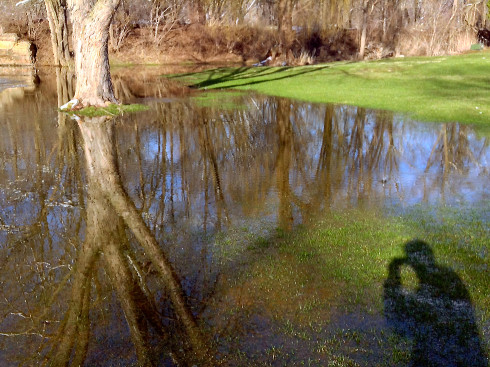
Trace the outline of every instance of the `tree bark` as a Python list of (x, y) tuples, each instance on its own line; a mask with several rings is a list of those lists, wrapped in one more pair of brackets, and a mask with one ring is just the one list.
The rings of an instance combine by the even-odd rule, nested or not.
[(367, 20), (365, 19), (364, 18), (363, 22), (361, 34), (360, 38), (360, 42), (358, 58), (361, 60), (364, 59), (365, 52), (365, 48), (367, 35)]
[(292, 41), (292, 16), (294, 5), (292, 0), (280, 0), (278, 4), (278, 32), (280, 36), (281, 43), (286, 46)]
[(75, 70), (77, 79), (75, 97), (82, 106), (102, 106), (111, 103), (117, 103), (114, 93), (111, 78), (108, 51), (109, 28), (115, 13), (121, 1), (122, 0), (98, 0), (94, 2), (83, 0), (69, 0), (69, 5), (73, 26), (73, 33), (75, 57)]
[(50, 29), (54, 60), (54, 64), (57, 66), (68, 66), (71, 58), (69, 50), (66, 5), (66, 0), (44, 0)]
[(368, 1), (364, 3), (362, 17), (362, 25), (360, 39), (360, 43), (358, 57), (360, 60), (364, 59), (366, 42), (367, 36), (367, 31), (368, 11), (369, 1)]

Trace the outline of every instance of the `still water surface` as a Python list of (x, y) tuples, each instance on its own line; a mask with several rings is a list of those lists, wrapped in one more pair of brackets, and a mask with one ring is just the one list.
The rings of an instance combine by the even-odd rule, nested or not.
[[(38, 88), (0, 90), (0, 366), (63, 365), (111, 366), (118, 365), (318, 365), (387, 365), (383, 339), (355, 360), (347, 363), (317, 347), (326, 330), (294, 338), (275, 333), (268, 315), (251, 313), (234, 318), (232, 324), (214, 317), (219, 311), (219, 284), (247, 265), (245, 248), (225, 251), (221, 240), (243, 232), (251, 238), (264, 238), (279, 229), (286, 233), (314, 221), (326, 211), (360, 208), (397, 215), (416, 205), (488, 208), (490, 190), (488, 185), (490, 152), (487, 138), (479, 137), (469, 125), (419, 123), (392, 113), (348, 106), (316, 105), (278, 98), (247, 94), (229, 97), (214, 103), (167, 81), (142, 73), (131, 79), (123, 70), (113, 78), (120, 99), (148, 104), (149, 111), (112, 118), (72, 118), (55, 110), (72, 96), (72, 78), (47, 73)], [(375, 333), (389, 332), (383, 316), (362, 316), (346, 313), (335, 321), (345, 330), (363, 329)], [(352, 348), (345, 355), (360, 353)]]

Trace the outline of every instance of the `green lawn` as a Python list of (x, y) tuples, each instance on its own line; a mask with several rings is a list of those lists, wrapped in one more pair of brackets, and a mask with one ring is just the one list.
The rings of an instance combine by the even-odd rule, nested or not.
[(457, 122), (484, 125), (487, 131), (490, 120), (490, 51), (484, 51), (462, 55), (441, 57), (400, 58), (366, 62), (341, 62), (299, 67), (255, 67), (221, 68), (201, 72), (167, 76), (180, 80), (188, 85), (202, 89), (234, 89), (254, 91), (270, 95), (293, 98), (315, 103), (333, 103), (353, 105), (408, 113), (411, 117), (426, 121)]

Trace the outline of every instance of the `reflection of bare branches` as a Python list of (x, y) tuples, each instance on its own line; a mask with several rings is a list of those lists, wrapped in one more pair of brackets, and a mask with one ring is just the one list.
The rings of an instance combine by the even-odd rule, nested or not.
[(208, 160), (211, 166), (216, 201), (217, 205), (218, 227), (219, 227), (221, 220), (221, 212), (223, 209), (224, 213), (225, 221), (228, 222), (229, 218), (223, 191), (218, 163), (216, 156), (215, 149), (211, 141), (211, 135), (208, 121), (198, 121), (199, 141), (204, 157)]
[(146, 184), (143, 172), (143, 162), (141, 146), (141, 142), (139, 129), (136, 123), (134, 127), (135, 129), (135, 146), (136, 154), (138, 162), (139, 178), (139, 188), (140, 186), (139, 194), (142, 205), (142, 211), (145, 211), (147, 202), (146, 203), (145, 191), (146, 193), (145, 186)]
[(395, 184), (395, 189), (399, 191), (399, 183), (393, 180), (399, 168), (399, 161), (401, 154), (396, 145), (394, 134), (393, 114), (386, 112), (375, 112), (371, 115), (363, 108), (353, 108), (353, 116), (349, 116), (349, 110), (332, 106), (325, 107), (322, 141), (315, 177), (321, 181), (323, 185), (317, 185), (319, 192), (327, 201), (340, 195), (346, 195), (350, 199), (359, 199), (369, 197), (376, 191), (376, 186), (380, 184), (384, 185), (390, 180)]
[(292, 228), (293, 220), (291, 197), (292, 195), (289, 180), (291, 165), (292, 143), (293, 145), (293, 135), (290, 117), (290, 104), (288, 100), (280, 99), (278, 101), (276, 114), (277, 118), (278, 151), (276, 161), (276, 181), (279, 200), (278, 214), (279, 222), (279, 227), (289, 231)]
[(333, 194), (332, 188), (338, 186), (337, 181), (341, 179), (341, 174), (339, 171), (339, 164), (334, 164), (336, 160), (334, 155), (336, 150), (334, 144), (335, 136), (339, 141), (343, 140), (343, 136), (340, 133), (338, 126), (338, 121), (333, 104), (330, 104), (325, 107), (325, 112), (323, 122), (323, 129), (321, 147), (315, 175), (316, 179), (315, 181), (324, 183), (322, 185), (318, 185), (318, 189), (323, 199), (328, 203)]
[[(192, 350), (198, 360), (202, 362), (206, 361), (206, 349), (200, 332), (191, 313), (186, 304), (180, 283), (170, 263), (163, 254), (158, 244), (142, 219), (138, 211), (126, 194), (120, 182), (114, 151), (114, 122), (104, 122), (104, 118), (99, 118), (92, 121), (85, 120), (79, 124), (85, 144), (84, 148), (85, 152), (90, 190), (87, 206), (87, 240), (77, 262), (77, 270), (73, 284), (71, 302), (63, 327), (60, 331), (61, 338), (50, 362), (54, 365), (65, 365), (69, 359), (74, 343), (76, 333), (86, 332), (85, 325), (76, 320), (84, 320), (84, 298), (89, 297), (91, 280), (91, 271), (98, 252), (102, 251), (106, 269), (114, 285), (126, 317), (140, 365), (152, 365), (148, 350), (145, 318), (158, 327), (162, 326), (152, 314), (151, 307), (140, 307), (148, 303), (143, 289), (133, 277), (127, 258), (122, 251), (125, 247), (126, 240), (120, 236), (124, 231), (123, 223), (129, 228), (145, 251), (146, 256), (157, 270), (167, 289), (175, 311), (183, 325), (190, 342)], [(80, 338), (75, 348), (77, 358), (82, 359), (86, 352), (85, 338)], [(138, 298), (144, 302), (137, 302)]]
[[(49, 356), (48, 364), (54, 366), (64, 366), (68, 364), (73, 346), (76, 341), (76, 351), (77, 359), (79, 359), (84, 355), (86, 348), (86, 342), (83, 341), (87, 338), (85, 334), (89, 328), (88, 323), (88, 302), (86, 301), (90, 295), (91, 274), (98, 250), (98, 246), (92, 242), (86, 242), (80, 252), (77, 262), (75, 276), (73, 282), (71, 294), (71, 301), (67, 312), (58, 333), (59, 337), (57, 343), (56, 349), (53, 350), (53, 354)], [(81, 338), (76, 337), (79, 333)]]
[[(117, 145), (111, 122), (82, 121), (79, 125), (60, 113), (55, 131), (56, 111), (39, 107), (38, 100), (45, 104), (45, 93), (26, 104), (26, 113), (18, 102), (5, 116), (5, 127), (0, 146), (0, 241), (7, 243), (1, 250), (0, 265), (3, 269), (0, 285), (1, 346), (14, 363), (23, 358), (20, 350), (31, 342), (36, 343), (36, 351), (24, 357), (28, 362), (45, 357), (47, 346), (54, 347), (49, 357), (72, 363), (88, 362), (95, 351), (88, 341), (103, 325), (108, 320), (107, 287), (118, 300), (117, 310), (126, 315), (127, 335), (133, 342), (142, 364), (156, 363), (155, 343), (149, 343), (146, 338), (158, 339), (160, 345), (182, 347), (167, 327), (186, 324), (196, 349), (200, 344), (199, 335), (179, 283), (185, 284), (186, 294), (192, 294), (193, 312), (209, 305), (217, 275), (222, 269), (213, 248), (214, 236), (225, 216), (242, 228), (255, 230), (257, 221), (269, 227), (271, 219), (286, 228), (329, 206), (356, 206), (365, 201), (378, 204), (385, 198), (394, 198), (390, 190), (399, 190), (399, 196), (420, 201), (425, 184), (427, 198), (433, 199), (441, 188), (440, 181), (448, 171), (447, 188), (462, 186), (451, 177), (464, 181), (464, 189), (483, 181), (487, 172), (488, 143), (475, 138), (470, 127), (448, 124), (443, 132), (437, 125), (419, 125), (409, 122), (394, 123), (392, 114), (341, 106), (310, 105), (258, 96), (241, 96), (239, 102), (249, 107), (225, 110), (218, 107), (200, 106), (190, 101), (149, 101), (153, 108), (141, 114), (124, 116), (125, 123), (117, 124)], [(83, 280), (77, 280), (84, 252), (94, 246), (94, 265)], [(180, 264), (181, 282), (177, 279), (160, 245), (164, 241), (169, 244), (172, 264)], [(86, 142), (88, 172), (83, 171), (80, 134)], [(60, 96), (68, 95), (70, 80), (60, 80)], [(163, 280), (169, 280), (171, 290), (160, 293), (156, 288)], [(147, 92), (132, 86), (130, 98)], [(24, 116), (40, 114), (38, 120), (17, 117)], [(389, 178), (401, 176), (400, 184)], [(69, 326), (68, 320), (76, 321), (76, 326)], [(52, 93), (51, 107), (57, 104)], [(475, 197), (481, 197), (481, 187)], [(427, 163), (430, 171), (424, 174)]]
[[(426, 165), (425, 171), (427, 172), (435, 162), (433, 158), (435, 153), (437, 149), (440, 149), (440, 141), (443, 140), (442, 149), (446, 152), (445, 156), (446, 160), (443, 162), (447, 163), (447, 150), (446, 127), (444, 124), (439, 134), (438, 135), (437, 139), (434, 144), (427, 162), (427, 167)], [(443, 167), (447, 167), (446, 163)]]
[(453, 124), (443, 124), (435, 142), (433, 145), (430, 155), (428, 159), (425, 171), (428, 172), (438, 161), (443, 172), (453, 169), (462, 172), (467, 165), (468, 161), (479, 166), (479, 157), (475, 157), (470, 144), (470, 140), (468, 136), (469, 132), (468, 126)]
[(474, 166), (481, 168), (481, 162), (487, 148), (487, 144), (483, 143), (479, 151), (475, 149), (475, 145), (470, 143), (470, 137), (469, 139), (470, 130), (468, 126), (453, 124), (443, 124), (435, 140), (426, 164), (425, 173), (434, 172), (433, 178), (433, 182), (427, 182), (428, 176), (424, 179), (424, 199), (427, 200), (429, 195), (428, 191), (432, 186), (439, 187), (444, 198), (446, 184), (451, 172), (457, 172), (460, 174), (468, 173), (469, 167)]
[[(58, 111), (58, 123), (57, 130), (58, 134), (57, 149), (57, 163), (56, 168), (59, 175), (65, 177), (66, 183), (62, 189), (62, 193), (68, 197), (73, 201), (73, 197), (76, 197), (82, 207), (83, 206), (84, 192), (83, 187), (79, 153), (77, 147), (79, 146), (77, 134), (77, 125), (64, 113)], [(74, 97), (74, 75), (68, 68), (56, 68), (58, 105), (59, 107)], [(83, 222), (81, 217), (77, 224), (77, 233), (81, 228)], [(53, 191), (54, 195), (59, 188), (57, 187)]]
[[(87, 164), (87, 191), (85, 242), (79, 250), (73, 272), (66, 273), (53, 290), (43, 269), (56, 270), (66, 265), (53, 266), (44, 260), (43, 251), (31, 251), (35, 266), (32, 271), (36, 271), (42, 287), (52, 291), (44, 304), (43, 311), (39, 313), (29, 308), (27, 312), (19, 311), (18, 315), (25, 315), (23, 324), (18, 323), (16, 332), (3, 332), (2, 336), (10, 337), (37, 336), (47, 338), (53, 349), (47, 354), (42, 343), (35, 354), (44, 358), (44, 363), (51, 366), (83, 365), (87, 357), (91, 330), (89, 318), (94, 291), (100, 288), (95, 265), (100, 258), (116, 292), (126, 319), (139, 364), (145, 366), (153, 365), (157, 362), (150, 352), (150, 338), (149, 327), (153, 327), (162, 342), (180, 344), (184, 341), (173, 342), (165, 331), (161, 315), (157, 310), (154, 298), (146, 285), (145, 274), (131, 250), (125, 230), (127, 225), (144, 249), (144, 253), (165, 284), (175, 312), (185, 331), (184, 342), (189, 344), (189, 354), (185, 355), (178, 351), (172, 354), (172, 358), (185, 365), (194, 361), (204, 365), (208, 363), (207, 351), (200, 332), (185, 300), (179, 279), (134, 205), (127, 196), (120, 181), (115, 155), (113, 123), (104, 123), (103, 119), (80, 122), (80, 130), (84, 139)], [(69, 279), (71, 292), (67, 310), (55, 336), (52, 332), (56, 324), (44, 319), (59, 306), (52, 303), (60, 296), (61, 289), (65, 288)], [(38, 167), (42, 167), (41, 145), (39, 136), (35, 142), (37, 146)], [(19, 273), (15, 275), (19, 284), (26, 274)], [(29, 306), (28, 295), (21, 292), (21, 297), (25, 296), (25, 304)], [(15, 310), (15, 305), (9, 304), (9, 315)], [(47, 210), (41, 208), (40, 215), (47, 216)], [(47, 203), (46, 199), (41, 198), (41, 204)], [(99, 302), (105, 298), (98, 295)], [(39, 193), (44, 190), (39, 186)]]

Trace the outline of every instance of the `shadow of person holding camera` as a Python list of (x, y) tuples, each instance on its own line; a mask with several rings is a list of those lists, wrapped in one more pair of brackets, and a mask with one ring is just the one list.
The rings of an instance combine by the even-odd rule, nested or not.
[[(410, 366), (416, 367), (429, 366), (460, 367), (464, 366), (473, 367), (488, 367), (487, 359), (482, 348), (477, 326), (474, 317), (470, 296), (462, 281), (455, 272), (448, 268), (436, 264), (433, 252), (429, 245), (418, 239), (405, 244), (405, 257), (394, 258), (389, 265), (388, 277), (384, 285), (384, 294), (385, 316), (390, 326), (399, 334), (413, 339), (413, 347)], [(404, 266), (414, 269), (418, 282), (418, 287), (414, 292), (403, 287), (401, 273)]]

